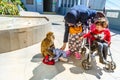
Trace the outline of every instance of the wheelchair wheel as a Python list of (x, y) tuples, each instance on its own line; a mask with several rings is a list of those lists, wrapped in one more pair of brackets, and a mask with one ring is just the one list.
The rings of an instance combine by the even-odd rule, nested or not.
[(90, 70), (92, 67), (90, 61), (89, 63), (87, 59), (86, 59), (82, 61), (82, 67), (86, 70)]
[(110, 62), (109, 63), (105, 65), (106, 70), (108, 70), (112, 71), (116, 69), (116, 65), (115, 62), (112, 61)]
[(86, 48), (84, 46), (81, 50), (82, 57), (84, 57), (86, 52)]

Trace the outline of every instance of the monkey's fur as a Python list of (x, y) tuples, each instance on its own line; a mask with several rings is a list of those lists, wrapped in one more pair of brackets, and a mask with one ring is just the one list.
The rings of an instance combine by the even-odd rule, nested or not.
[(49, 49), (56, 47), (54, 46), (54, 42), (55, 36), (54, 38), (53, 32), (48, 32), (46, 35), (45, 39), (42, 41), (41, 46), (41, 52), (43, 56), (44, 57), (48, 55), (51, 57), (54, 57), (54, 55), (52, 51)]

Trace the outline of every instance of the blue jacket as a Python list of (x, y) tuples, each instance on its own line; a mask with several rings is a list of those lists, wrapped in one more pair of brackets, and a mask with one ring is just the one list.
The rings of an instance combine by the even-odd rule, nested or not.
[(66, 52), (61, 50), (57, 48), (55, 49), (53, 49), (53, 53), (55, 54), (54, 60), (57, 61), (58, 61), (59, 58), (62, 57), (66, 58), (67, 57)]
[(64, 42), (68, 42), (69, 26), (66, 24), (66, 22), (75, 24), (80, 21), (81, 22), (84, 24), (86, 24), (88, 19), (92, 18), (93, 16), (94, 18), (96, 14), (96, 10), (92, 10), (83, 5), (79, 5), (72, 7), (69, 12), (65, 15), (64, 20), (65, 18), (65, 29), (64, 38)]

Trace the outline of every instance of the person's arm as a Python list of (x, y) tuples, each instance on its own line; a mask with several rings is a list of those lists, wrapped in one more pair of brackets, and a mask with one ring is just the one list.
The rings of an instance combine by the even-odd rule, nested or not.
[(107, 29), (106, 32), (106, 37), (104, 39), (105, 42), (108, 43), (109, 46), (111, 42), (111, 35), (109, 29)]
[(82, 40), (82, 39), (90, 36), (91, 34), (91, 32), (90, 32), (86, 34), (85, 34), (78, 39), (81, 40)]
[(65, 23), (65, 29), (63, 42), (63, 47), (62, 45), (61, 50), (64, 50), (66, 47), (66, 45), (68, 41), (69, 30), (69, 26)]
[(69, 29), (69, 27), (65, 22), (65, 27), (64, 38), (63, 42), (65, 43), (69, 42), (68, 41)]
[(83, 35), (83, 38), (89, 37), (91, 34), (91, 32), (88, 33)]

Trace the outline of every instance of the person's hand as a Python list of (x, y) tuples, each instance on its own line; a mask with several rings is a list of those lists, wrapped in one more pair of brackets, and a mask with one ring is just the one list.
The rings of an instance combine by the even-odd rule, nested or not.
[(82, 35), (79, 39), (78, 37), (78, 40), (82, 40), (83, 39)]
[(59, 49), (64, 50), (66, 47), (66, 43), (64, 43), (62, 47)]

